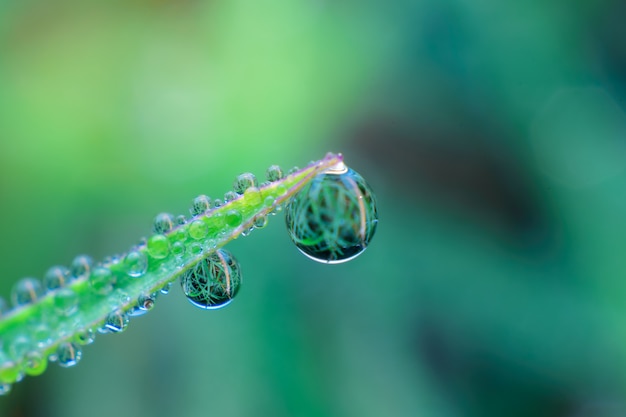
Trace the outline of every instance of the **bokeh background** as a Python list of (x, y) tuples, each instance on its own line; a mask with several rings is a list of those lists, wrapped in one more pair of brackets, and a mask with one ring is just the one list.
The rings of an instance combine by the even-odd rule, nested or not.
[(0, 5), (0, 220), (1, 295), (8, 297), (12, 284), (23, 276), (41, 277), (52, 264), (68, 264), (77, 253), (88, 253), (98, 259), (123, 251), (149, 232), (152, 218), (159, 212), (187, 213), (192, 198), (201, 192), (217, 198), (230, 189), (235, 175), (248, 170), (262, 177), (267, 166), (277, 163), (287, 169), (321, 157), (328, 151), (343, 152), (347, 162), (367, 179), (378, 195), (380, 225), (370, 248), (358, 260), (335, 266), (317, 264), (300, 255), (287, 237), (282, 216), (272, 218), (268, 227), (228, 246), (241, 262), (245, 283), (235, 302), (221, 311), (204, 312), (188, 304), (177, 286), (147, 316), (133, 319), (125, 334), (99, 336), (75, 369), (60, 369), (53, 363), (43, 376), (22, 380), (0, 403), (0, 416), (261, 416), (626, 417), (626, 56), (626, 3), (620, 0), (581, 1), (329, 0), (237, 0), (25, 1), (1, 0)]

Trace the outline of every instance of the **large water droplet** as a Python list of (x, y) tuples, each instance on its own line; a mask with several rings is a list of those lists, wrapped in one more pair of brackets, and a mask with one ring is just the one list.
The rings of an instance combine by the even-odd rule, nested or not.
[(201, 215), (207, 212), (211, 207), (211, 200), (208, 196), (204, 195), (199, 195), (193, 200), (192, 205), (190, 209), (191, 215), (196, 216)]
[(236, 227), (240, 225), (243, 219), (242, 214), (239, 210), (234, 209), (232, 210), (227, 211), (224, 218), (227, 225), (232, 227)]
[(82, 351), (81, 347), (74, 343), (68, 342), (64, 342), (58, 346), (56, 354), (59, 365), (63, 367), (71, 367), (77, 365), (80, 360), (82, 356)]
[(268, 181), (273, 182), (277, 181), (283, 178), (284, 174), (280, 166), (276, 165), (272, 165), (267, 169), (266, 173), (266, 177)]
[(13, 286), (11, 297), (12, 301), (14, 307), (19, 307), (34, 302), (44, 293), (40, 282), (33, 278), (23, 278)]
[(167, 237), (161, 234), (151, 236), (148, 240), (147, 245), (148, 254), (152, 257), (156, 259), (162, 259), (168, 256), (170, 251), (170, 243)]
[(250, 204), (257, 205), (261, 205), (262, 201), (262, 194), (259, 188), (255, 187), (250, 187), (245, 190), (244, 195), (246, 199), (246, 201)]
[(378, 221), (378, 217), (375, 199), (370, 187), (358, 173), (342, 164), (317, 176), (293, 197), (286, 209), (286, 223), (290, 237), (301, 252), (313, 260), (324, 263), (341, 263), (354, 258), (364, 251), (375, 233)]
[(239, 290), (241, 282), (241, 273), (239, 265), (235, 258), (226, 250), (220, 249), (201, 261), (181, 277), (181, 285), (184, 293), (189, 301), (194, 305), (200, 308), (207, 309), (216, 309), (224, 306), (231, 302)]
[(124, 267), (127, 274), (132, 277), (140, 277), (146, 273), (148, 266), (148, 259), (146, 254), (138, 250), (133, 250), (126, 255), (124, 259)]
[(75, 257), (71, 264), (70, 268), (70, 272), (72, 279), (81, 279), (86, 278), (89, 276), (93, 263), (92, 258), (86, 255), (80, 255)]
[(46, 290), (53, 290), (62, 287), (68, 283), (70, 278), (70, 273), (69, 269), (63, 266), (54, 266), (49, 268), (45, 274), (43, 280), (43, 284)]
[(108, 315), (103, 326), (103, 330), (113, 333), (118, 333), (122, 332), (127, 328), (129, 321), (129, 317), (124, 311), (118, 310)]
[(106, 295), (111, 293), (116, 283), (116, 277), (111, 270), (103, 266), (99, 266), (94, 268), (89, 279), (89, 283), (93, 291), (97, 294), (102, 295)]
[(250, 173), (243, 173), (238, 176), (235, 181), (233, 187), (235, 192), (239, 194), (243, 194), (248, 187), (258, 187), (258, 182), (254, 174)]
[(153, 232), (157, 234), (163, 234), (167, 233), (173, 229), (175, 222), (174, 215), (167, 213), (159, 213), (155, 218), (153, 224)]

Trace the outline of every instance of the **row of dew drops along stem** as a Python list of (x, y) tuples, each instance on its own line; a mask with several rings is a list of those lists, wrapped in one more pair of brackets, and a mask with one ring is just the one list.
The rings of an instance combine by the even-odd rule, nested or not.
[[(127, 328), (130, 317), (143, 315), (153, 308), (158, 294), (168, 294), (171, 284), (167, 284), (159, 291), (139, 296), (133, 308), (125, 312), (115, 308), (98, 328), (86, 328), (77, 332), (56, 328), (60, 317), (71, 317), (79, 311), (79, 296), (71, 284), (87, 280), (91, 291), (99, 295), (109, 295), (116, 287), (119, 277), (109, 266), (113, 263), (120, 262), (126, 275), (131, 278), (139, 278), (145, 275), (151, 262), (165, 262), (169, 257), (180, 263), (187, 249), (193, 254), (200, 254), (214, 248), (209, 241), (205, 248), (201, 242), (209, 233), (208, 225), (200, 218), (215, 209), (244, 195), (261, 197), (258, 181), (252, 173), (244, 173), (237, 177), (234, 183), (234, 191), (227, 192), (222, 199), (213, 199), (203, 194), (193, 199), (190, 211), (192, 217), (188, 220), (184, 214), (176, 217), (167, 213), (157, 215), (153, 223), (153, 235), (132, 249), (122, 257), (112, 257), (99, 264), (94, 263), (92, 258), (86, 255), (78, 255), (69, 266), (53, 266), (44, 275), (42, 282), (34, 278), (24, 278), (15, 284), (11, 293), (11, 300), (14, 310), (33, 303), (49, 295), (51, 311), (26, 334), (20, 336), (9, 342), (0, 338), (0, 395), (10, 392), (12, 383), (20, 381), (26, 375), (35, 376), (45, 372), (49, 360), (63, 367), (71, 367), (79, 363), (82, 356), (82, 346), (94, 343), (96, 333), (119, 333)], [(240, 267), (234, 256), (223, 248), (213, 252), (195, 266), (181, 275), (181, 284), (184, 293), (191, 304), (204, 309), (218, 309), (230, 303), (239, 290), (241, 279)], [(75, 333), (73, 339), (59, 343), (54, 352), (45, 357), (44, 352), (53, 344), (53, 331)], [(239, 226), (243, 220), (242, 214), (235, 208), (224, 213), (224, 223), (231, 228)], [(279, 166), (271, 165), (266, 172), (267, 181), (262, 183), (261, 187), (282, 179), (285, 175)], [(252, 230), (266, 227), (267, 217), (257, 216), (250, 227), (243, 231), (242, 235), (247, 236)], [(263, 202), (270, 209), (269, 214), (274, 215), (283, 209), (271, 196)], [(8, 303), (0, 296), (0, 317), (11, 313)], [(173, 233), (173, 243), (165, 235)], [(278, 193), (283, 194), (288, 191), (283, 187)], [(194, 242), (185, 246), (187, 240)], [(146, 251), (140, 250), (144, 244)]]
[[(181, 274), (181, 287), (190, 303), (203, 309), (217, 309), (229, 304), (238, 293), (241, 282), (241, 271), (238, 262), (231, 253), (223, 249), (210, 252), (215, 246), (202, 247), (201, 241), (208, 235), (208, 227), (202, 219), (212, 209), (245, 195), (248, 200), (270, 209), (269, 214), (275, 214), (284, 208), (270, 195), (263, 202), (256, 177), (248, 172), (236, 177), (233, 191), (226, 192), (223, 201), (202, 195), (193, 199), (190, 222), (183, 216), (175, 217), (166, 213), (157, 214), (153, 224), (154, 235), (131, 250), (122, 258), (117, 257), (96, 265), (90, 257), (82, 254), (74, 259), (69, 268), (54, 266), (45, 273), (43, 285), (31, 277), (17, 282), (12, 291), (12, 304), (16, 308), (38, 301), (45, 294), (51, 295), (52, 314), (46, 314), (49, 326), (44, 322), (37, 323), (30, 333), (14, 339), (9, 346), (4, 346), (0, 338), (0, 394), (10, 392), (11, 383), (21, 380), (25, 375), (38, 375), (45, 371), (48, 361), (57, 361), (62, 367), (72, 367), (80, 361), (82, 354), (81, 346), (93, 343), (96, 333), (117, 333), (126, 330), (130, 316), (140, 316), (151, 310), (159, 293), (168, 294), (171, 282), (158, 291), (139, 296), (130, 310), (113, 309), (98, 328), (86, 327), (78, 332), (55, 328), (57, 332), (65, 331), (74, 337), (70, 340), (63, 340), (47, 358), (41, 352), (51, 347), (55, 317), (75, 315), (78, 310), (78, 296), (69, 284), (87, 280), (91, 290), (97, 295), (109, 295), (117, 285), (118, 276), (108, 267), (120, 261), (124, 274), (131, 278), (138, 278), (146, 274), (150, 265), (172, 260), (182, 266), (181, 261), (187, 248), (194, 256), (206, 252), (208, 256)], [(354, 258), (364, 251), (374, 234), (378, 221), (375, 199), (370, 187), (359, 174), (342, 163), (318, 175), (292, 198), (286, 209), (286, 220), (289, 236), (301, 252), (311, 259), (325, 263), (340, 263)], [(223, 224), (235, 229), (242, 224), (243, 216), (235, 208), (224, 213)], [(285, 177), (279, 166), (273, 165), (266, 171), (267, 181), (262, 187)], [(256, 228), (263, 228), (267, 223), (267, 217), (257, 216), (251, 225), (241, 232), (245, 236)], [(0, 317), (8, 311), (7, 303), (0, 297)], [(287, 189), (277, 190), (279, 195), (285, 195)], [(296, 172), (299, 168), (295, 167), (288, 174)]]

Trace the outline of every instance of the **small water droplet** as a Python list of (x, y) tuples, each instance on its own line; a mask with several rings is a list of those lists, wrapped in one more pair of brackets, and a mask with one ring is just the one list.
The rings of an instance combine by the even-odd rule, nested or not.
[[(52, 330), (47, 324), (43, 323), (38, 323), (30, 332), (34, 341), (35, 341), (37, 347), (42, 348), (46, 347), (52, 343)], [(56, 316), (52, 317), (50, 321), (55, 321)]]
[(204, 220), (199, 219), (193, 221), (189, 226), (189, 236), (194, 239), (198, 240), (202, 239), (206, 237), (208, 233), (208, 227)]
[(129, 321), (129, 316), (124, 312), (120, 310), (113, 312), (108, 315), (103, 326), (103, 330), (113, 333), (118, 333), (122, 332), (127, 328)]
[(169, 213), (159, 213), (155, 218), (153, 224), (153, 232), (157, 234), (165, 234), (173, 229), (175, 220), (173, 215)]
[(241, 274), (239, 265), (235, 258), (226, 250), (220, 249), (199, 262), (181, 277), (181, 285), (184, 293), (189, 301), (194, 305), (200, 308), (207, 309), (216, 309), (224, 306), (231, 302), (239, 290), (241, 282)]
[(115, 275), (111, 271), (111, 270), (103, 266), (96, 266), (93, 270), (89, 278), (89, 283), (91, 288), (94, 293), (101, 295), (106, 295), (111, 293), (117, 280)]
[(266, 173), (266, 177), (268, 181), (273, 182), (280, 180), (284, 177), (284, 174), (280, 166), (276, 165), (272, 165), (267, 169)]
[(34, 302), (44, 293), (40, 282), (33, 278), (23, 278), (16, 283), (13, 287), (11, 296), (12, 302), (14, 307), (19, 307)]
[(270, 195), (271, 196), (267, 196), (264, 200), (264, 207), (271, 207), (274, 203), (276, 200), (276, 198), (275, 197)]
[(72, 279), (85, 279), (89, 276), (93, 263), (92, 258), (86, 255), (80, 255), (75, 257), (71, 264), (70, 268), (70, 272)]
[(180, 242), (176, 242), (172, 245), (171, 250), (172, 254), (177, 258), (181, 258), (184, 255), (185, 251), (185, 245)]
[(168, 294), (172, 286), (172, 284), (171, 282), (166, 284), (160, 289), (161, 294), (166, 295)]
[(49, 268), (45, 274), (43, 280), (43, 285), (46, 290), (54, 290), (58, 288), (62, 287), (68, 283), (70, 278), (70, 273), (69, 269), (63, 266), (54, 266)]
[(295, 173), (301, 169), (297, 166), (295, 166), (293, 167), (288, 171), (288, 175), (291, 175)]
[(162, 259), (168, 256), (170, 251), (170, 245), (169, 241), (167, 237), (161, 234), (157, 234), (152, 236), (148, 239), (147, 245), (147, 249), (148, 253), (152, 258), (157, 259)]
[(241, 236), (246, 237), (250, 235), (254, 229), (254, 227), (249, 227), (241, 232)]
[(95, 340), (96, 335), (93, 329), (89, 328), (85, 329), (82, 329), (84, 330), (77, 332), (74, 338), (74, 339), (78, 344), (83, 345), (88, 345), (94, 342)]
[(247, 203), (255, 205), (261, 205), (263, 201), (262, 198), (262, 194), (259, 188), (255, 187), (250, 187), (244, 191), (244, 196), (246, 199)]
[(55, 312), (59, 315), (70, 316), (78, 311), (78, 295), (73, 289), (68, 287), (64, 287), (57, 290), (54, 294), (53, 304)]
[(225, 221), (228, 226), (235, 227), (239, 226), (241, 224), (243, 217), (242, 218), (242, 213), (238, 210), (232, 209), (234, 210), (229, 210), (225, 215)]
[(204, 195), (200, 195), (193, 199), (192, 205), (190, 209), (192, 216), (202, 215), (208, 211), (211, 207), (211, 200), (208, 196)]
[(224, 203), (227, 203), (232, 201), (238, 198), (239, 196), (236, 192), (232, 191), (229, 191), (224, 194)]
[(64, 342), (58, 346), (56, 354), (58, 362), (60, 366), (65, 368), (74, 366), (78, 364), (82, 356), (82, 350), (80, 346), (74, 343), (68, 342)]
[(124, 259), (124, 268), (127, 274), (132, 277), (139, 277), (143, 276), (146, 272), (148, 267), (148, 259), (146, 254), (138, 250), (133, 250), (126, 255)]
[(47, 358), (43, 357), (41, 353), (34, 351), (32, 351), (26, 354), (23, 364), (24, 371), (27, 375), (34, 376), (40, 375), (46, 370), (47, 366)]
[(15, 338), (9, 346), (8, 351), (9, 355), (18, 363), (32, 347), (32, 342), (27, 336), (22, 335)]
[(137, 303), (139, 309), (146, 312), (152, 310), (154, 306), (156, 297), (156, 294), (151, 294), (147, 295), (142, 295), (138, 298)]
[(375, 233), (378, 221), (378, 217), (375, 199), (370, 187), (358, 173), (341, 165), (317, 176), (293, 197), (286, 209), (286, 223), (290, 237), (300, 251), (311, 259), (324, 263), (341, 263), (354, 258), (364, 251)]
[(276, 191), (279, 196), (285, 195), (287, 192), (288, 191), (286, 186), (284, 184), (280, 184), (276, 186)]
[(176, 217), (175, 221), (177, 225), (183, 225), (187, 223), (187, 219), (186, 216), (181, 214)]
[(258, 187), (258, 182), (254, 174), (250, 173), (243, 173), (238, 176), (235, 181), (233, 186), (234, 190), (237, 194), (242, 194), (250, 187)]
[(266, 226), (268, 222), (268, 218), (265, 216), (257, 216), (254, 221), (254, 227), (258, 229), (262, 229), (262, 228), (266, 227)]

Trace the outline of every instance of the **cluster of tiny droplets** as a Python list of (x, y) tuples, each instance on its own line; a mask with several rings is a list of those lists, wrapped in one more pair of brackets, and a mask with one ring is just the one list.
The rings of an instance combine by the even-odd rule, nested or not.
[(370, 188), (362, 177), (354, 171), (347, 168), (339, 173), (329, 171), (316, 177), (293, 197), (286, 210), (286, 223), (290, 237), (300, 251), (312, 259), (324, 263), (338, 263), (347, 261), (357, 256), (365, 250), (374, 234), (378, 223), (378, 216), (374, 196)]
[[(97, 264), (88, 255), (80, 255), (74, 258), (69, 267), (54, 266), (45, 273), (42, 282), (32, 278), (24, 278), (16, 283), (10, 296), (14, 309), (36, 302), (43, 296), (53, 295), (52, 317), (71, 317), (79, 311), (78, 295), (71, 285), (78, 281), (87, 281), (92, 293), (102, 296), (111, 296), (125, 277), (111, 270), (110, 264), (120, 261), (122, 273), (132, 279), (139, 278), (146, 274), (150, 266), (173, 258), (181, 260), (187, 249), (196, 256), (207, 251), (211, 246), (204, 247), (201, 242), (208, 234), (208, 227), (200, 219), (211, 211), (244, 195), (252, 200), (261, 198), (257, 179), (252, 173), (243, 173), (235, 179), (233, 190), (226, 193), (223, 200), (200, 195), (193, 199), (190, 210), (191, 219), (166, 213), (157, 214), (153, 222), (152, 235), (120, 257), (110, 257)], [(119, 333), (127, 328), (130, 317), (143, 315), (152, 309), (159, 294), (167, 294), (171, 286), (171, 281), (159, 291), (141, 295), (127, 312), (115, 307), (106, 317), (102, 325), (77, 331), (70, 329), (54, 329), (54, 323), (41, 323), (26, 335), (20, 337), (7, 347), (0, 337), (0, 395), (8, 393), (12, 385), (1, 381), (19, 381), (26, 375), (38, 375), (45, 371), (49, 361), (56, 362), (63, 367), (70, 367), (78, 364), (82, 356), (82, 346), (94, 343), (96, 333)], [(191, 269), (182, 275), (181, 282), (185, 295), (192, 304), (204, 309), (216, 309), (229, 304), (238, 292), (241, 282), (241, 270), (235, 257), (223, 248), (213, 252)], [(46, 357), (40, 352), (53, 344), (54, 331), (73, 332), (73, 337), (58, 344), (54, 352)], [(237, 210), (230, 210), (224, 214), (224, 223), (230, 227), (238, 227), (242, 222), (242, 214)], [(279, 166), (273, 164), (266, 172), (267, 181), (262, 186), (281, 180), (285, 175)], [(266, 227), (267, 216), (259, 216), (253, 219), (253, 225), (241, 233), (244, 237), (254, 229)], [(271, 215), (282, 209), (273, 199), (261, 203), (272, 208)], [(0, 296), (0, 317), (10, 311), (7, 304)], [(129, 302), (128, 297), (121, 291), (119, 297), (120, 303)], [(195, 241), (186, 248), (185, 241)], [(180, 225), (188, 225), (186, 233)]]

